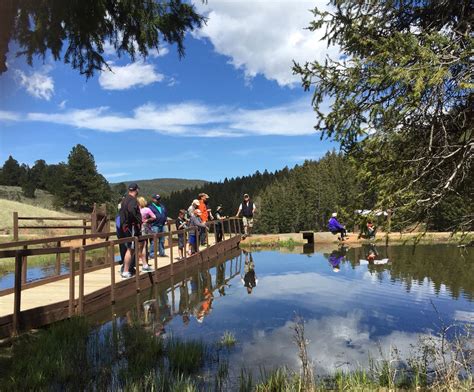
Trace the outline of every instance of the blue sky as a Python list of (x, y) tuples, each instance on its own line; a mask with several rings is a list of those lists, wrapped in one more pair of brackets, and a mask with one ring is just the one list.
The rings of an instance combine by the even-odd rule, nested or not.
[(249, 174), (257, 170), (273, 170), (301, 163), (306, 159), (316, 159), (337, 145), (328, 141), (322, 141), (312, 128), (317, 120), (311, 108), (311, 94), (302, 90), (298, 78), (291, 73), (292, 60), (323, 59), (326, 54), (338, 56), (337, 48), (328, 48), (319, 40), (320, 34), (304, 30), (312, 18), (309, 10), (320, 2), (316, 1), (213, 1), (207, 4), (196, 3), (198, 9), (209, 17), (208, 24), (201, 30), (187, 36), (185, 57), (180, 61), (174, 47), (165, 46), (147, 58), (131, 63), (128, 58), (117, 59), (110, 47), (105, 52), (114, 72), (105, 71), (88, 80), (69, 66), (49, 59), (29, 67), (22, 58), (8, 57), (9, 71), (0, 77), (0, 162), (12, 155), (20, 162), (32, 165), (36, 159), (44, 159), (49, 163), (65, 161), (72, 147), (78, 143), (85, 145), (94, 155), (99, 170), (111, 182), (163, 177), (194, 178), (216, 180)]

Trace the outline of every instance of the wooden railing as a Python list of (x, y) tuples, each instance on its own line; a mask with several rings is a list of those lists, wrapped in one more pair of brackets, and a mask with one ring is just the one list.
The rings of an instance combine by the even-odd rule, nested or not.
[[(83, 235), (87, 234), (87, 230), (91, 230), (91, 225), (90, 219), (81, 217), (23, 217), (18, 215), (18, 212), (13, 212), (13, 240), (18, 242), (20, 234), (20, 230), (35, 230), (58, 229), (77, 229), (82, 230)], [(71, 225), (27, 225), (20, 226), (20, 221), (69, 221), (79, 221), (83, 224)]]
[[(196, 236), (196, 243), (200, 244), (200, 234), (198, 228), (188, 228), (181, 230), (171, 230), (167, 232), (149, 234), (138, 237), (131, 237), (116, 239), (109, 239), (117, 233), (75, 235), (13, 242), (0, 244), (0, 258), (15, 258), (15, 266), (14, 287), (5, 289), (0, 291), (0, 297), (13, 293), (14, 297), (13, 316), (13, 330), (18, 333), (20, 324), (21, 300), (21, 291), (63, 279), (69, 279), (69, 316), (83, 313), (85, 280), (84, 276), (89, 272), (110, 267), (111, 275), (110, 285), (111, 291), (111, 303), (115, 303), (116, 273), (116, 245), (133, 242), (135, 249), (139, 249), (139, 241), (153, 240), (154, 252), (153, 262), (154, 272), (157, 276), (159, 268), (157, 247), (159, 238), (167, 238), (168, 242), (170, 272), (172, 276), (174, 263), (173, 250), (173, 236), (182, 234), (186, 245), (189, 233), (194, 232)], [(43, 278), (33, 282), (27, 282), (28, 256), (56, 255), (56, 275)], [(239, 218), (231, 217), (222, 220), (207, 222), (210, 234), (216, 233), (216, 225), (220, 223), (223, 237), (223, 241), (231, 238), (241, 233), (241, 223)], [(104, 263), (86, 268), (86, 252), (104, 248)], [(140, 275), (139, 252), (134, 252), (136, 273), (135, 277), (136, 291), (140, 291), (139, 279)], [(69, 254), (69, 274), (61, 274), (61, 254)], [(61, 246), (63, 242), (72, 242), (70, 241), (82, 240), (82, 246)], [(29, 246), (51, 244), (57, 244), (52, 248), (29, 248)], [(86, 244), (86, 239), (102, 239), (106, 240), (98, 243)], [(79, 276), (77, 307), (76, 306), (76, 276)], [(209, 237), (207, 235), (206, 248), (209, 248)], [(188, 257), (186, 250), (184, 256), (184, 263)], [(76, 270), (76, 257), (78, 261), (78, 270)], [(21, 247), (23, 249), (8, 249)]]

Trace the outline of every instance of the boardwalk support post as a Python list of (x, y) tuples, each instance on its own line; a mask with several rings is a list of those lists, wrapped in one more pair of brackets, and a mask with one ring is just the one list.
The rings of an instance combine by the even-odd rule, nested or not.
[(69, 311), (68, 316), (70, 317), (74, 316), (75, 310), (75, 249), (71, 247), (69, 255)]
[(17, 252), (15, 258), (15, 269), (14, 292), (14, 301), (13, 324), (13, 334), (18, 336), (21, 326), (21, 288), (22, 290), (21, 284), (22, 256), (20, 252)]
[(115, 250), (114, 243), (112, 242), (109, 247), (108, 254), (110, 264), (111, 272), (111, 304), (115, 304)]
[(81, 247), (79, 250), (79, 293), (78, 310), (78, 314), (81, 315), (83, 314), (84, 302), (84, 285), (85, 263), (85, 257), (86, 259), (85, 249)]

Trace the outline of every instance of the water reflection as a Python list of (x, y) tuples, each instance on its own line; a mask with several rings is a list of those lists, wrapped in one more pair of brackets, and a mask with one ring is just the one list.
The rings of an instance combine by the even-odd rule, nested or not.
[[(471, 300), (474, 275), (459, 277), (461, 271), (469, 269), (474, 261), (472, 253), (462, 260), (456, 258), (460, 253), (448, 246), (424, 248), (393, 247), (389, 248), (368, 245), (361, 248), (340, 247), (311, 255), (272, 252), (236, 253), (232, 259), (189, 270), (151, 288), (125, 304), (123, 314), (133, 308), (139, 313), (142, 321), (154, 335), (171, 334), (183, 338), (201, 339), (213, 343), (219, 340), (226, 330), (235, 334), (238, 344), (231, 354), (230, 362), (238, 369), (242, 366), (259, 369), (262, 364), (268, 368), (284, 365), (297, 368), (298, 362), (297, 350), (294, 345), (291, 327), (296, 313), (306, 320), (306, 336), (310, 341), (309, 351), (319, 374), (332, 372), (336, 369), (347, 370), (367, 366), (369, 358), (389, 357), (390, 348), (396, 346), (403, 358), (412, 355), (411, 346), (416, 344), (420, 337), (440, 330), (440, 317), (446, 325), (453, 322), (474, 323), (473, 305)], [(457, 297), (452, 294), (457, 284), (461, 293), (468, 293)], [(440, 290), (436, 290), (434, 282), (438, 282)]]
[(258, 280), (255, 271), (255, 265), (253, 259), (252, 252), (243, 251), (245, 257), (244, 270), (245, 274), (242, 280), (243, 285), (246, 287), (248, 295), (252, 294), (253, 289), (257, 286)]

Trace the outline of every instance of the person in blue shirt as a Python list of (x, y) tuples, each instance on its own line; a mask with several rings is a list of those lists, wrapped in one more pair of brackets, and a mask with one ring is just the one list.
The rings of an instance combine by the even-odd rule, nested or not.
[[(152, 211), (155, 214), (156, 218), (151, 224), (151, 231), (154, 233), (164, 233), (164, 228), (167, 223), (167, 210), (165, 206), (161, 202), (161, 198), (159, 194), (152, 195), (152, 201), (148, 206)], [(166, 257), (164, 245), (165, 240), (164, 236), (158, 238), (158, 251), (160, 257)], [(152, 239), (150, 249), (150, 258), (154, 258), (154, 244)]]
[(340, 224), (338, 220), (337, 219), (337, 214), (338, 213), (334, 212), (328, 223), (328, 230), (333, 234), (340, 234), (340, 237), (337, 238), (344, 242), (346, 235), (347, 237), (347, 232), (344, 226)]

